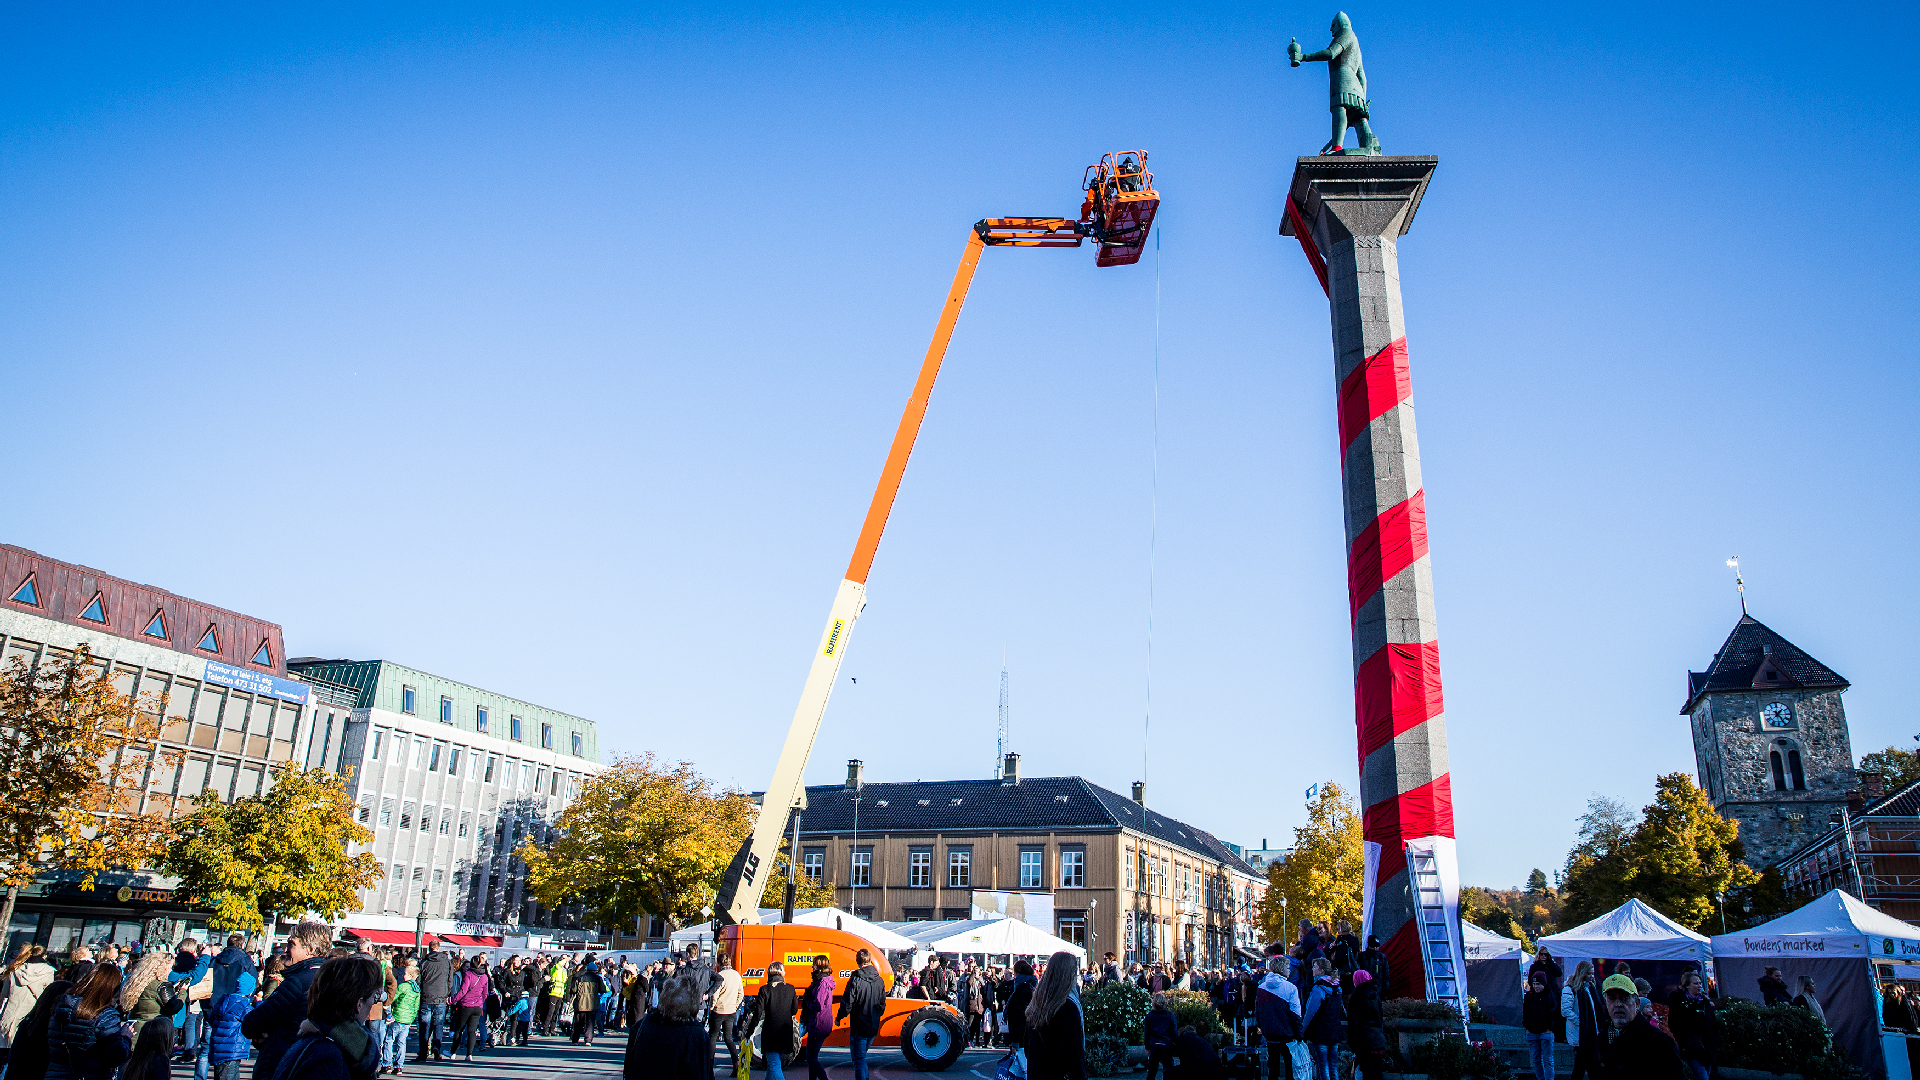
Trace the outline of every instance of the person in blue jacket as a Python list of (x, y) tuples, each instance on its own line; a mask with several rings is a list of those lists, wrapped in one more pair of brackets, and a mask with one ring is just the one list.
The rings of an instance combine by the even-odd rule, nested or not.
[(1268, 1046), (1268, 1069), (1271, 1080), (1292, 1077), (1292, 1052), (1289, 1044), (1300, 1040), (1302, 1036), (1301, 1005), (1297, 989), (1286, 976), (1289, 959), (1281, 954), (1268, 959), (1268, 973), (1260, 982), (1255, 993), (1255, 1019)]
[(261, 1040), (252, 1075), (262, 1080), (270, 1080), (281, 1058), (298, 1037), (298, 1030), (308, 1013), (308, 992), (331, 945), (331, 928), (314, 921), (302, 921), (286, 944), (284, 955), (288, 963), (281, 971), (282, 980), (270, 995), (249, 1013), (242, 1025), (242, 1032), (247, 1038)]
[(119, 967), (103, 963), (91, 968), (84, 980), (76, 984), (60, 999), (49, 1019), (47, 1035), (49, 1058), (45, 1080), (113, 1080), (129, 1053), (129, 1044), (120, 1031), (125, 1018), (115, 1003), (123, 981)]
[(244, 1021), (253, 1008), (251, 996), (255, 988), (254, 975), (243, 971), (238, 976), (232, 993), (207, 1002), (206, 1019), (208, 1053), (205, 1059), (211, 1062), (215, 1080), (238, 1080), (240, 1069), (251, 1053), (251, 1043), (242, 1032)]
[(1315, 1080), (1336, 1080), (1339, 1058), (1337, 1047), (1344, 1036), (1345, 1009), (1343, 995), (1338, 978), (1327, 958), (1322, 957), (1313, 961), (1309, 995), (1303, 1006), (1303, 1020), (1304, 1035), (1313, 1058)]

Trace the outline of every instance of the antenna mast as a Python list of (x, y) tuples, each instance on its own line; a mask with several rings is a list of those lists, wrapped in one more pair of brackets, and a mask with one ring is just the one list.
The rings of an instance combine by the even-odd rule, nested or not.
[(1003, 773), (1005, 760), (1009, 744), (1010, 704), (1008, 671), (1003, 656), (1003, 669), (1001, 673), (998, 710), (997, 753), (994, 773), (995, 779), (1004, 779)]

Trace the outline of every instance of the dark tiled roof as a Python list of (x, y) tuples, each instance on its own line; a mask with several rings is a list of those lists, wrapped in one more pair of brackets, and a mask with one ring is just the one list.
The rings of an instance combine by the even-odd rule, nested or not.
[[(1845, 688), (1850, 685), (1846, 680), (1757, 620), (1744, 614), (1704, 672), (1689, 672), (1688, 699), (1681, 712), (1684, 716), (1693, 711), (1701, 696), (1709, 692), (1763, 688)], [(1756, 679), (1768, 658), (1786, 681), (1756, 685)]]
[(1856, 817), (1875, 816), (1920, 816), (1920, 781), (1868, 804)]
[[(898, 783), (865, 783), (859, 792), (858, 823), (861, 833), (1066, 832), (1078, 831), (1099, 832), (1127, 828), (1255, 875), (1259, 873), (1210, 833), (1135, 804), (1131, 799), (1077, 777), (1034, 777), (1009, 785), (996, 780), (919, 781)], [(842, 785), (808, 786), (801, 833), (846, 835), (854, 830), (854, 791)]]

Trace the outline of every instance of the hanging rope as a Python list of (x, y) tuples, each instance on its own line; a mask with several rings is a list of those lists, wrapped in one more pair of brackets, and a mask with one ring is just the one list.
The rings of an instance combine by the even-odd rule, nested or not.
[(1153, 403), (1151, 473), (1151, 498), (1147, 627), (1146, 699), (1143, 726), (1143, 765), (1141, 779), (1145, 784), (1150, 753), (1150, 731), (1152, 696), (1152, 672), (1154, 625), (1155, 573), (1157, 541), (1158, 422), (1160, 409), (1159, 388), (1160, 365), (1161, 287), (1161, 230), (1155, 230), (1155, 287), (1153, 369)]

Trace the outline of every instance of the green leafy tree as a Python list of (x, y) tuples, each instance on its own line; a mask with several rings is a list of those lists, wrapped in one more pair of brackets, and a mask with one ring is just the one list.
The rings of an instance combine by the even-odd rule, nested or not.
[(1295, 829), (1295, 842), (1286, 859), (1269, 866), (1269, 887), (1257, 911), (1269, 941), (1291, 941), (1299, 919), (1359, 921), (1364, 873), (1363, 822), (1343, 788), (1332, 782), (1322, 782), (1314, 802), (1308, 808), (1308, 823)]
[(1531, 898), (1545, 895), (1549, 890), (1547, 878), (1543, 870), (1536, 868), (1531, 871), (1524, 890)]
[[(788, 871), (790, 843), (783, 841), (776, 856), (772, 872), (769, 876), (758, 905), (763, 908), (783, 908)], [(825, 881), (815, 882), (804, 872), (794, 874), (796, 908), (834, 907), (836, 899), (834, 886)]]
[(159, 702), (138, 703), (116, 690), (103, 663), (84, 645), (71, 653), (52, 653), (35, 666), (17, 657), (0, 672), (0, 885), (5, 885), (5, 901), (0, 903), (0, 926), (10, 926), (18, 890), (45, 873), (60, 871), (79, 873), (82, 888), (91, 890), (99, 874), (110, 869), (147, 867), (164, 851), (171, 831), (163, 815), (141, 812), (140, 799), (147, 767), (172, 768), (175, 757), (157, 748)]
[(1631, 813), (1621, 801), (1594, 793), (1590, 798), (1586, 812), (1579, 819), (1578, 840), (1569, 854), (1563, 878), (1563, 922), (1568, 926), (1579, 925), (1613, 909), (1631, 896), (1631, 859), (1629, 850), (1634, 823)]
[(612, 767), (586, 781), (578, 798), (559, 815), (556, 834), (544, 847), (530, 839), (515, 852), (527, 867), (528, 889), (539, 902), (553, 909), (579, 903), (604, 925), (628, 925), (641, 915), (660, 917), (676, 927), (699, 916), (710, 905), (728, 865), (749, 831), (754, 810), (742, 792), (721, 789), (686, 762), (667, 765), (648, 755), (618, 758)]
[(1920, 751), (1906, 750), (1894, 745), (1886, 749), (1865, 755), (1860, 759), (1859, 771), (1878, 774), (1882, 779), (1886, 794), (1892, 794), (1920, 781)]
[(161, 868), (180, 879), (180, 888), (210, 910), (209, 926), (224, 930), (261, 929), (265, 912), (314, 912), (329, 920), (357, 907), (359, 893), (382, 879), (381, 861), (371, 851), (349, 856), (349, 844), (371, 844), (375, 834), (354, 819), (355, 808), (346, 791), (346, 778), (324, 769), (303, 770), (290, 760), (275, 766), (267, 792), (224, 803), (217, 792), (205, 791), (193, 799), (193, 812), (176, 823), (176, 837), (161, 862)]
[(1655, 798), (1635, 824), (1620, 802), (1595, 795), (1581, 820), (1580, 839), (1569, 856), (1565, 878), (1565, 919), (1570, 925), (1588, 921), (1635, 897), (1695, 931), (1717, 930), (1717, 895), (1756, 886), (1761, 876), (1744, 864), (1737, 823), (1720, 815), (1689, 775), (1674, 772), (1657, 778)]

